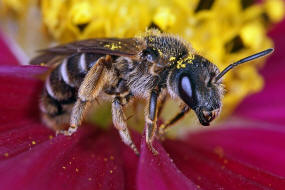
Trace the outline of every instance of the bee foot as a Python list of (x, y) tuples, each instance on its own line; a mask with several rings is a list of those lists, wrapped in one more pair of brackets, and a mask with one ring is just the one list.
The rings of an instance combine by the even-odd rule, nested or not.
[(134, 146), (136, 145), (132, 143), (130, 146), (131, 148), (138, 157), (140, 154), (136, 146)]
[(68, 129), (68, 133), (70, 137), (73, 133), (75, 133), (76, 132), (78, 127), (74, 125), (71, 125)]
[(70, 133), (69, 135), (68, 130), (59, 130), (57, 131), (56, 132), (56, 137), (57, 135), (61, 135), (61, 134), (66, 136), (70, 136)]
[(60, 130), (56, 131), (56, 135), (61, 134), (65, 135), (66, 136), (70, 136), (77, 131), (77, 127), (75, 126), (71, 126), (67, 129), (69, 130)]
[(149, 149), (152, 153), (152, 154), (156, 156), (157, 154), (158, 156), (158, 151), (153, 147), (152, 142), (147, 142), (147, 145)]

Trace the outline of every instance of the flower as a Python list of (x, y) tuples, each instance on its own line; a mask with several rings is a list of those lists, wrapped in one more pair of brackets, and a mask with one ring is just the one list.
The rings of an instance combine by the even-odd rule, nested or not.
[(238, 108), (235, 115), (226, 122), (220, 128), (210, 129), (193, 133), (183, 139), (167, 140), (161, 143), (156, 141), (154, 145), (160, 153), (155, 157), (148, 149), (141, 135), (134, 133), (136, 145), (141, 144), (141, 157), (136, 157), (131, 150), (122, 143), (114, 129), (105, 130), (88, 126), (82, 126), (72, 137), (56, 136), (40, 122), (37, 102), (42, 83), (36, 76), (45, 71), (43, 67), (29, 66), (17, 66), (14, 59), (1, 40), (0, 85), (0, 122), (0, 189), (6, 190), (17, 189), (21, 190), (46, 189), (130, 189), (146, 190), (159, 189), (163, 190), (172, 189), (277, 189), (285, 189), (285, 154), (284, 150), (285, 124), (284, 98), (285, 94), (284, 84), (284, 49), (285, 39), (283, 35), (285, 31), (285, 20), (270, 34), (276, 43), (276, 50), (262, 71), (266, 84), (265, 89), (260, 93), (247, 98)]

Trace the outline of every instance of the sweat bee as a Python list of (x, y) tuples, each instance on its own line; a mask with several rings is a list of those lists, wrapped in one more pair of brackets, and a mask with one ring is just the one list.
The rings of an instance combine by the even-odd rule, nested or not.
[[(138, 155), (138, 150), (133, 142), (126, 123), (126, 117), (123, 110), (132, 99), (141, 98), (145, 99), (147, 103), (145, 110), (146, 134), (146, 141), (149, 148), (155, 153), (152, 143), (157, 132), (156, 124), (160, 109), (163, 105), (165, 97), (169, 95), (183, 105), (181, 111), (169, 121), (160, 126), (159, 133), (163, 134), (166, 129), (171, 126), (191, 110), (195, 112), (201, 124), (207, 126), (218, 116), (221, 110), (221, 101), (223, 93), (222, 77), (233, 68), (238, 65), (271, 53), (274, 49), (268, 49), (240, 60), (230, 65), (220, 72), (216, 65), (195, 52), (188, 43), (174, 35), (161, 33), (155, 30), (149, 30), (143, 36), (132, 38), (101, 38), (78, 41), (42, 50), (40, 55), (31, 60), (31, 65), (39, 65), (43, 64), (52, 68), (45, 81), (45, 85), (40, 102), (40, 107), (44, 123), (53, 129), (66, 135), (72, 135), (82, 123), (85, 114), (96, 100), (102, 98), (112, 100), (112, 117), (114, 126), (118, 129), (122, 141), (131, 148)], [(68, 129), (62, 128), (63, 124), (69, 124)]]

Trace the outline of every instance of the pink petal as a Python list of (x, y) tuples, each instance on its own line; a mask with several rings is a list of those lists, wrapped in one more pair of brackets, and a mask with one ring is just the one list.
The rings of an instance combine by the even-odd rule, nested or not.
[(17, 59), (15, 57), (9, 49), (5, 41), (3, 40), (4, 36), (0, 34), (0, 56), (1, 60), (0, 64), (11, 65), (17, 65), (18, 63)]
[(159, 143), (155, 142), (155, 148), (158, 150), (159, 154), (155, 156), (148, 148), (144, 140), (142, 142), (140, 159), (139, 162), (137, 177), (137, 186), (139, 190), (155, 190), (159, 189), (160, 190), (166, 190), (181, 189), (190, 190), (197, 189), (195, 184), (194, 184), (187, 178), (181, 172), (175, 165), (170, 158), (163, 148)]
[(184, 142), (180, 141), (168, 141), (164, 143), (165, 147), (177, 166), (186, 176), (192, 180), (203, 189), (228, 189), (232, 190), (247, 189), (284, 189), (285, 185), (285, 154), (284, 150), (285, 146), (285, 132), (283, 128), (263, 128), (257, 125), (252, 125), (250, 129), (244, 128), (210, 130), (190, 135), (188, 139)]
[(285, 59), (284, 48), (285, 50), (285, 40), (284, 36), (285, 30), (285, 20), (277, 26), (271, 33), (272, 38), (274, 39), (275, 45), (275, 50), (271, 56), (268, 60), (265, 66), (262, 70), (262, 74), (265, 80), (265, 87), (262, 92), (253, 95), (244, 100), (241, 104), (236, 111), (236, 115), (251, 119), (256, 119), (272, 123), (283, 124), (285, 123), (285, 100), (284, 102), (285, 92), (284, 78), (285, 69), (284, 65)]

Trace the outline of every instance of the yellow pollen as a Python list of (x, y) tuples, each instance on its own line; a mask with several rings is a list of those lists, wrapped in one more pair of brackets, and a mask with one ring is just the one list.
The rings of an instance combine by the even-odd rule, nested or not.
[(224, 149), (222, 147), (218, 146), (214, 148), (214, 151), (221, 159), (224, 155)]
[(35, 145), (36, 143), (36, 141), (32, 141), (32, 144)]
[(177, 66), (176, 66), (178, 69), (183, 68), (187, 67), (186, 66), (186, 64), (192, 64), (193, 58), (194, 60), (194, 55), (192, 54), (190, 54), (186, 57), (184, 57), (178, 60), (177, 62)]
[(109, 44), (104, 45), (104, 47), (108, 48), (112, 50), (118, 49), (122, 47), (121, 46), (113, 43), (111, 45)]
[(5, 152), (7, 153), (4, 153), (4, 156), (7, 157), (9, 156), (9, 153)]
[(163, 56), (163, 54), (161, 50), (159, 49), (158, 48), (158, 52), (160, 56)]

